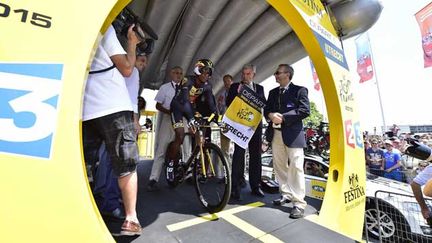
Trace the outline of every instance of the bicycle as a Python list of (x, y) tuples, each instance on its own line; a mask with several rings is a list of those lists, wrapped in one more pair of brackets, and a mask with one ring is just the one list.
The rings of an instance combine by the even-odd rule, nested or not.
[[(206, 129), (211, 129), (210, 123), (212, 116), (207, 119), (201, 119), (196, 127), (195, 140), (191, 154), (185, 162), (181, 160), (182, 156), (180, 153), (177, 161), (166, 161), (165, 168), (167, 182), (169, 186), (173, 188), (184, 182), (190, 170), (193, 172), (193, 180), (198, 198), (203, 207), (210, 213), (215, 213), (221, 211), (226, 205), (229, 199), (231, 192), (231, 184), (230, 171), (225, 157), (221, 149), (217, 145), (206, 140), (204, 136)], [(219, 129), (223, 129), (224, 125), (218, 125)], [(169, 177), (173, 174), (174, 178)]]

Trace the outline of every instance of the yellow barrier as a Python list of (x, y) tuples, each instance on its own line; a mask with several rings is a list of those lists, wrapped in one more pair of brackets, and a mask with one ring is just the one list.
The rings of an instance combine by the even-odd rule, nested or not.
[(154, 134), (156, 134), (152, 131), (142, 131), (138, 136), (138, 146), (140, 159), (153, 159), (154, 153)]

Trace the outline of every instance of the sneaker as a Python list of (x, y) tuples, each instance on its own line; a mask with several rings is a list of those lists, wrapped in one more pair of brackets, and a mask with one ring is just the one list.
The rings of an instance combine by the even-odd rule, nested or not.
[(150, 180), (147, 186), (147, 191), (151, 192), (156, 191), (160, 190), (159, 189), (158, 184), (157, 186), (157, 181), (153, 179), (151, 180)]
[(290, 218), (294, 219), (298, 219), (303, 217), (304, 215), (304, 209), (302, 209), (296, 206), (294, 206), (293, 209), (292, 209), (290, 214)]
[(173, 182), (174, 182), (175, 178), (174, 165), (174, 161), (172, 160), (170, 160), (167, 166), (166, 171), (166, 176), (168, 181)]
[(141, 235), (142, 231), (141, 225), (139, 223), (128, 220), (125, 220), (121, 228), (120, 236), (121, 235), (131, 236), (136, 235)]

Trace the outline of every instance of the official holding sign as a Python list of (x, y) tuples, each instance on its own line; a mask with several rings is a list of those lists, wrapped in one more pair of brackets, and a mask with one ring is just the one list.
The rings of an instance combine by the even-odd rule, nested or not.
[(261, 110), (265, 104), (265, 99), (264, 90), (262, 86), (253, 82), (256, 70), (255, 66), (251, 64), (247, 64), (242, 69), (242, 82), (231, 84), (226, 100), (227, 107), (229, 107), (223, 121), (228, 125), (228, 137), (232, 139), (235, 143), (232, 165), (232, 193), (231, 198), (240, 200), (240, 182), (244, 175), (245, 157), (245, 148), (249, 147), (249, 182), (252, 193), (263, 198), (265, 196), (260, 187), (261, 175), (261, 156), (260, 151), (261, 147), (262, 127), (262, 114)]

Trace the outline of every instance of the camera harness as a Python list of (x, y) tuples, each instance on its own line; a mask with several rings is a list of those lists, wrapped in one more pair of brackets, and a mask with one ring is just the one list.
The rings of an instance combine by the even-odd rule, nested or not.
[(105, 72), (110, 70), (116, 67), (115, 66), (113, 63), (113, 65), (107, 68), (99, 70), (94, 71), (90, 71), (89, 74), (95, 74)]

